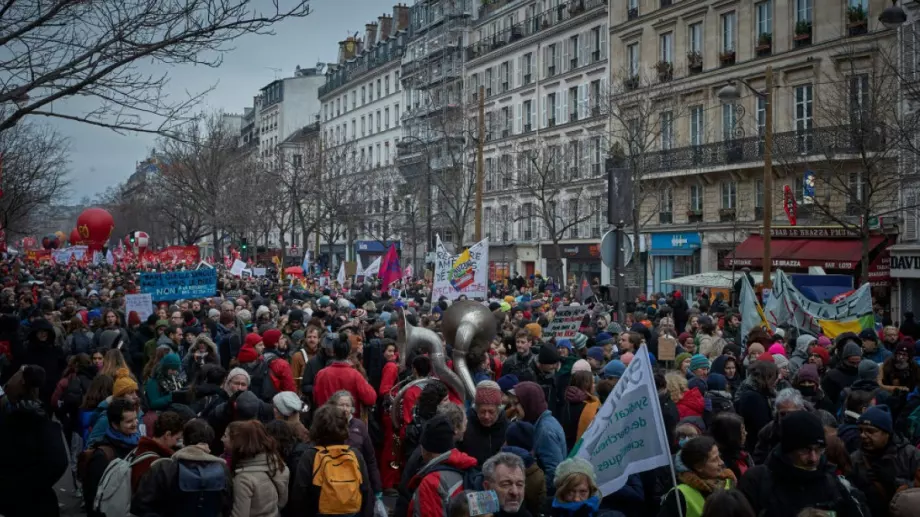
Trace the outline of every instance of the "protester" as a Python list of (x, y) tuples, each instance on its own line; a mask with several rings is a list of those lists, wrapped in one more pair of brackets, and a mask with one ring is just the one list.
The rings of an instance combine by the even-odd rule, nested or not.
[(468, 424), (459, 450), (475, 458), (480, 465), (484, 464), (487, 459), (498, 453), (504, 443), (508, 423), (504, 413), (500, 411), (502, 393), (499, 385), (493, 381), (485, 380), (478, 383), (473, 406), (468, 412), (467, 418)]
[(267, 434), (263, 425), (256, 421), (237, 421), (229, 425), (223, 439), (225, 448), (230, 452), (233, 468), (233, 516), (273, 517), (287, 504), (289, 473), (275, 441)]
[(133, 453), (136, 461), (131, 464), (131, 485), (132, 491), (136, 491), (142, 478), (147, 474), (154, 462), (159, 459), (171, 457), (181, 437), (185, 422), (178, 413), (167, 411), (158, 417), (153, 427), (153, 438), (141, 436), (137, 446)]
[(719, 490), (732, 488), (736, 480), (732, 471), (725, 468), (717, 444), (711, 437), (701, 436), (690, 440), (683, 445), (675, 458), (674, 468), (679, 482), (678, 486), (668, 491), (661, 503), (659, 517), (688, 516), (701, 515), (705, 501), (708, 497)]
[(534, 441), (533, 443), (534, 429), (532, 425), (526, 422), (520, 421), (509, 424), (506, 436), (506, 445), (502, 447), (501, 451), (518, 455), (524, 463), (525, 471), (525, 485), (524, 506), (531, 515), (536, 516), (540, 514), (547, 495), (545, 475), (533, 457)]
[(483, 489), (488, 490), (494, 490), (498, 496), (500, 515), (504, 517), (530, 517), (531, 513), (524, 507), (525, 495), (525, 469), (523, 460), (517, 455), (506, 452), (500, 452), (484, 462), (482, 468), (483, 478)]
[(529, 381), (519, 383), (514, 389), (523, 412), (523, 420), (534, 425), (534, 442), (536, 459), (546, 477), (547, 493), (554, 492), (554, 477), (556, 468), (567, 455), (567, 450), (564, 431), (559, 423), (549, 410), (542, 390), (538, 385)]
[(93, 507), (98, 490), (107, 466), (116, 459), (123, 459), (137, 447), (141, 436), (138, 430), (138, 421), (136, 405), (129, 400), (121, 398), (116, 398), (106, 407), (107, 423), (104, 437), (84, 454), (88, 455), (86, 462), (85, 473), (82, 478), (83, 493), (85, 506), (89, 517), (106, 517)]
[[(477, 463), (474, 458), (463, 453), (455, 448), (455, 430), (445, 415), (437, 415), (426, 423), (421, 439), (421, 454), (424, 466), (410, 481), (407, 487), (414, 492), (408, 508), (408, 515), (418, 512), (418, 514), (437, 511), (439, 515), (443, 513), (451, 498), (465, 488), (463, 484), (463, 472), (475, 467)], [(534, 385), (538, 391), (538, 386)]]

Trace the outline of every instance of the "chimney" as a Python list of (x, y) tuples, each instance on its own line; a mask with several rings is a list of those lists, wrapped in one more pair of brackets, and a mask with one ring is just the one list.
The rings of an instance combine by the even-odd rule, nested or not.
[(365, 27), (366, 30), (365, 43), (367, 49), (372, 48), (376, 44), (377, 40), (377, 33), (378, 27), (377, 23), (368, 23)]
[(353, 37), (350, 36), (345, 40), (339, 43), (340, 47), (340, 51), (339, 64), (343, 63), (354, 58), (358, 51), (358, 41)]
[(396, 4), (393, 9), (393, 18), (396, 24), (395, 31), (398, 32), (398, 31), (408, 29), (410, 20), (409, 11), (409, 7), (403, 4)]
[(392, 22), (392, 16), (385, 14), (378, 17), (379, 35), (379, 41), (385, 41), (389, 38), (391, 34)]

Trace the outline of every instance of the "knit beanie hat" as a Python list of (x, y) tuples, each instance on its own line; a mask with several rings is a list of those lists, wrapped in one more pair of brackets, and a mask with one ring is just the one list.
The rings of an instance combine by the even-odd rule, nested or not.
[(705, 394), (708, 390), (707, 382), (702, 379), (698, 377), (694, 377), (688, 380), (688, 389), (691, 390), (695, 388), (702, 394)]
[(871, 329), (863, 329), (858, 335), (861, 340), (867, 340), (872, 341), (878, 343), (879, 339), (878, 335)]
[(488, 380), (483, 380), (476, 385), (476, 389), (474, 402), (477, 407), (483, 405), (493, 405), (497, 406), (501, 405), (502, 399), (502, 391), (500, 385), (494, 381)]
[(581, 333), (576, 333), (572, 340), (573, 346), (574, 344), (575, 349), (580, 350), (586, 347), (588, 339), (586, 335)]
[(519, 378), (513, 374), (506, 374), (499, 378), (497, 381), (502, 393), (509, 393), (514, 394), (513, 390), (519, 382)]
[(172, 369), (173, 370), (179, 370), (181, 364), (181, 360), (179, 356), (175, 353), (172, 352), (165, 355), (161, 360), (159, 364), (160, 368), (164, 371)]
[(269, 308), (265, 305), (261, 305), (256, 309), (255, 316), (256, 320), (260, 319), (263, 316), (269, 316), (271, 312)]
[(861, 380), (876, 381), (879, 373), (879, 365), (873, 361), (868, 359), (863, 359), (859, 364), (857, 371), (858, 371), (858, 378)]
[(596, 343), (599, 345), (604, 345), (608, 343), (613, 341), (613, 337), (610, 333), (604, 332), (600, 332), (595, 338)]
[(534, 445), (534, 439), (535, 429), (533, 425), (527, 422), (521, 421), (516, 421), (509, 424), (506, 431), (506, 443), (510, 446), (519, 447), (528, 451), (533, 451)]
[(573, 374), (574, 373), (581, 371), (591, 372), (592, 370), (591, 366), (587, 361), (583, 359), (578, 359), (573, 365), (571, 370)]
[(560, 358), (559, 354), (555, 348), (551, 346), (542, 346), (539, 352), (538, 357), (538, 363), (545, 365), (557, 364), (560, 362)]
[(275, 409), (283, 416), (288, 417), (303, 410), (304, 405), (300, 398), (294, 392), (284, 391), (276, 394), (272, 399), (272, 403)]
[(825, 348), (829, 348), (833, 345), (831, 339), (826, 336), (822, 335), (820, 335), (817, 339), (816, 344), (821, 347)]
[(557, 340), (556, 345), (555, 345), (557, 349), (561, 348), (565, 348), (570, 352), (574, 351), (573, 350), (573, 346), (571, 341), (567, 339), (562, 339), (558, 341)]
[(538, 340), (542, 338), (542, 328), (539, 323), (529, 323), (524, 326), (531, 338)]
[(604, 362), (604, 352), (603, 348), (595, 346), (588, 349), (587, 354), (586, 354), (588, 358), (593, 359), (597, 361)]
[(701, 354), (696, 354), (692, 356), (689, 371), (694, 371), (701, 368), (710, 368), (711, 364), (707, 357)]
[(248, 324), (252, 322), (252, 315), (250, 311), (246, 309), (241, 309), (237, 314), (238, 317), (246, 324)]
[(138, 391), (138, 384), (131, 378), (129, 368), (121, 368), (116, 371), (112, 394), (113, 398), (119, 398), (131, 393)]
[(585, 459), (578, 457), (573, 457), (563, 461), (556, 467), (555, 482), (559, 487), (564, 483), (566, 478), (574, 474), (582, 474), (592, 481), (592, 484), (596, 485), (596, 477), (593, 465)]
[(238, 367), (234, 367), (229, 373), (226, 378), (224, 386), (225, 390), (229, 392), (228, 388), (230, 383), (232, 379), (238, 376), (243, 376), (246, 380), (247, 386), (249, 385), (251, 380), (248, 372), (242, 368)]
[(773, 354), (774, 363), (777, 365), (777, 368), (788, 368), (790, 363), (788, 359), (784, 355), (778, 354)]
[(869, 424), (889, 434), (893, 434), (893, 420), (888, 406), (884, 405), (877, 405), (869, 408), (859, 417), (858, 422), (860, 424)]
[(541, 386), (531, 381), (525, 381), (519, 383), (515, 388), (515, 393), (522, 408), (524, 413), (524, 420), (533, 423), (547, 410), (546, 396)]
[(281, 331), (277, 329), (270, 329), (266, 330), (262, 336), (262, 341), (266, 349), (275, 349), (282, 335)]
[(706, 382), (708, 390), (715, 391), (725, 391), (727, 384), (727, 380), (725, 376), (721, 374), (717, 373), (709, 373)]
[(821, 446), (825, 445), (825, 436), (823, 424), (817, 416), (808, 411), (797, 411), (789, 414), (780, 421), (781, 431), (781, 450), (786, 453), (790, 453), (796, 450), (816, 445)]
[(797, 372), (795, 378), (795, 382), (797, 385), (803, 382), (811, 382), (816, 385), (820, 384), (820, 377), (817, 368), (814, 364), (804, 364)]
[(427, 421), (425, 425), (421, 436), (420, 443), (423, 450), (435, 454), (441, 454), (449, 451), (455, 447), (455, 430), (445, 415), (439, 414)]
[(677, 355), (675, 359), (675, 365), (678, 369), (682, 363), (687, 359), (691, 359), (692, 358), (692, 354), (685, 352), (682, 353)]
[(237, 361), (241, 364), (249, 363), (255, 361), (259, 359), (259, 355), (253, 346), (249, 344), (244, 344), (240, 349), (237, 356)]
[(767, 351), (769, 353), (772, 355), (779, 355), (786, 356), (786, 350), (782, 344), (777, 343), (770, 346)]
[(768, 353), (769, 352), (764, 352), (758, 356), (756, 360), (758, 361), (762, 361), (775, 363), (775, 361), (774, 356)]
[(208, 316), (209, 318), (213, 318), (220, 317), (220, 312), (217, 308), (213, 308), (208, 311)]
[(827, 366), (830, 362), (830, 356), (829, 351), (825, 347), (818, 345), (819, 346), (814, 346), (809, 350), (809, 354), (818, 355), (822, 360), (822, 365)]
[[(631, 352), (626, 352), (620, 355), (620, 360), (624, 365), (628, 366), (634, 358), (634, 354)], [(654, 360), (653, 363), (654, 365)]]
[(614, 360), (607, 364), (604, 369), (601, 376), (607, 379), (618, 379), (622, 377), (625, 372), (626, 366), (622, 361), (618, 360)]

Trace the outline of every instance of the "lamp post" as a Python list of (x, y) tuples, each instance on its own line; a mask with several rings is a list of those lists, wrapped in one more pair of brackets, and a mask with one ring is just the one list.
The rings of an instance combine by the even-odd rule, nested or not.
[(407, 140), (411, 140), (418, 143), (423, 149), (423, 154), (425, 155), (426, 169), (426, 245), (425, 251), (427, 255), (432, 245), (432, 209), (431, 204), (432, 200), (431, 191), (431, 178), (432, 174), (430, 150), (427, 142), (416, 136), (409, 135), (401, 138), (397, 145), (397, 149), (408, 150), (409, 146)]
[(897, 5), (897, 0), (892, 0), (892, 6), (888, 7), (879, 15), (878, 19), (887, 29), (895, 29), (907, 22), (907, 15), (903, 8)]
[(772, 150), (773, 142), (773, 127), (772, 104), (773, 75), (772, 66), (767, 66), (765, 73), (765, 88), (763, 92), (757, 90), (744, 81), (731, 81), (717, 92), (718, 99), (728, 102), (737, 102), (741, 97), (739, 89), (735, 84), (740, 82), (758, 97), (764, 99), (765, 117), (763, 161), (764, 159), (763, 180), (764, 184), (763, 193), (764, 198), (763, 203), (763, 288), (772, 289), (771, 268), (772, 264), (771, 249), (771, 235), (773, 200)]

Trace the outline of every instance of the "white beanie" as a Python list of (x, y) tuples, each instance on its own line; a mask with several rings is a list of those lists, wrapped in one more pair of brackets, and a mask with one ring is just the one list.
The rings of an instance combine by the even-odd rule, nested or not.
[(269, 307), (265, 306), (266, 305), (261, 305), (256, 311), (256, 320), (260, 319), (262, 315), (270, 315), (271, 311), (270, 311)]
[(294, 392), (284, 391), (275, 395), (272, 400), (273, 405), (281, 415), (288, 417), (303, 410), (304, 405), (300, 398)]
[(592, 370), (590, 365), (587, 361), (583, 359), (579, 359), (574, 363), (570, 372), (575, 373), (581, 371), (591, 372)]
[(585, 459), (578, 457), (574, 457), (565, 460), (558, 464), (555, 474), (555, 485), (559, 486), (564, 483), (565, 478), (573, 474), (585, 474), (596, 486), (596, 477), (593, 465)]
[(224, 389), (229, 393), (229, 385), (232, 379), (237, 376), (241, 376), (245, 377), (247, 383), (247, 387), (251, 384), (251, 380), (250, 376), (248, 372), (242, 368), (236, 367), (231, 370), (226, 378)]

